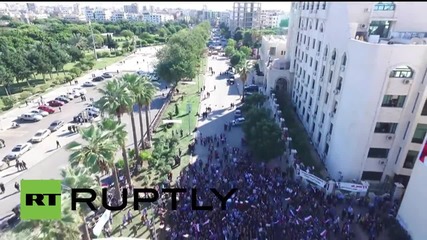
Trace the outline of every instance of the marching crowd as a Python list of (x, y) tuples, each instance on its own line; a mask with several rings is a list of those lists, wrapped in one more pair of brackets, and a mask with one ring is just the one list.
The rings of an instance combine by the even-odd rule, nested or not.
[[(177, 187), (198, 188), (198, 205), (213, 205), (213, 211), (192, 211), (190, 196), (184, 201), (182, 205), (178, 204), (178, 210), (170, 212), (168, 239), (255, 239), (351, 239), (355, 237), (354, 231), (355, 223), (359, 223), (371, 240), (376, 239), (384, 228), (384, 220), (395, 214), (396, 205), (386, 198), (377, 198), (373, 201), (369, 201), (365, 198), (356, 198), (340, 199), (331, 195), (325, 195), (324, 191), (310, 186), (305, 186), (288, 175), (281, 173), (280, 169), (276, 168), (271, 169), (264, 164), (251, 160), (251, 154), (237, 147), (230, 147), (227, 142), (226, 134), (207, 136), (199, 135), (195, 142), (197, 147), (207, 148), (209, 153), (206, 161), (200, 159), (181, 173), (177, 181)], [(233, 188), (239, 189), (227, 203), (227, 210), (220, 210), (221, 202), (212, 195), (208, 188), (214, 188), (224, 195)]]

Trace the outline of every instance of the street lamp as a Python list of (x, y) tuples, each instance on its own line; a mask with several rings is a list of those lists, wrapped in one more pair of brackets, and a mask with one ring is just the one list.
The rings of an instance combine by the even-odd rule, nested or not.
[(191, 117), (192, 107), (190, 102), (188, 102), (187, 105), (187, 109), (189, 120), (189, 136), (191, 133)]
[(99, 60), (97, 59), (96, 48), (96, 47), (94, 35), (93, 29), (92, 27), (90, 18), (88, 19), (89, 23), (89, 26), (91, 31), (91, 35), (93, 44), (93, 48), (95, 60)]

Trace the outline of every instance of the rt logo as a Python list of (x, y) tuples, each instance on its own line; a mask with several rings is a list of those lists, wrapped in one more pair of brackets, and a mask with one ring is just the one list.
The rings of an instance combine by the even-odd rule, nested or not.
[(43, 220), (47, 219), (52, 220), (57, 220), (61, 219), (61, 180), (21, 180), (20, 211), (20, 218), (23, 220)]

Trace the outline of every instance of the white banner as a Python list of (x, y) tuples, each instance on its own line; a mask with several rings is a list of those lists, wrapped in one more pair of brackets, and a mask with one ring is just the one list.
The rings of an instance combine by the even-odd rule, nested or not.
[(98, 237), (101, 233), (105, 225), (109, 220), (111, 213), (111, 211), (110, 210), (106, 210), (103, 214), (99, 219), (95, 226), (94, 225), (93, 231), (94, 235)]
[(300, 169), (299, 168), (297, 175), (307, 180), (308, 181), (313, 183), (319, 187), (324, 188), (326, 184), (326, 181), (312, 174), (308, 173), (307, 172)]
[(362, 182), (362, 184), (349, 183), (345, 182), (338, 182), (340, 183), (336, 183), (337, 187), (337, 189), (342, 190), (353, 192), (367, 192), (369, 187), (369, 184), (366, 182)]

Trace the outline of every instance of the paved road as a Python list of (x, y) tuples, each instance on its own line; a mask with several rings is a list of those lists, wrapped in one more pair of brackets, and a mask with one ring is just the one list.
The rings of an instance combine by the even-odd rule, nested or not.
[[(81, 139), (78, 134), (69, 134), (66, 126), (53, 133), (41, 143), (34, 144), (32, 149), (21, 157), (27, 164), (28, 170), (20, 172), (13, 166), (0, 172), (0, 181), (4, 183), (6, 188), (6, 192), (0, 196), (0, 217), (8, 214), (13, 207), (19, 202), (19, 194), (15, 194), (14, 182), (23, 179), (60, 179), (59, 170), (67, 164), (69, 153), (62, 149), (56, 149), (56, 139), (64, 146), (72, 141)], [(48, 116), (39, 122), (22, 124), (20, 128), (1, 131), (0, 135), (6, 142), (7, 147), (0, 150), (1, 157), (7, 154), (13, 147), (16, 144), (28, 141), (35, 133), (38, 129), (47, 128), (52, 121), (57, 120), (62, 120), (68, 122), (83, 109), (88, 102), (83, 102), (79, 99), (76, 99), (62, 107), (62, 112), (58, 112)], [(124, 64), (120, 64), (107, 68), (107, 71), (117, 68), (123, 71), (151, 70), (155, 60), (154, 56), (155, 52), (155, 48), (146, 48), (136, 54), (126, 59)], [(162, 97), (162, 93), (167, 93), (163, 84), (159, 84), (160, 90), (151, 105), (150, 115), (152, 120), (156, 115), (166, 99)], [(87, 98), (92, 97), (97, 100), (100, 96), (97, 89), (106, 83), (104, 82), (92, 88), (87, 88)], [(127, 146), (133, 146), (133, 141), (131, 131), (130, 117), (124, 117), (123, 122), (127, 125), (128, 137)], [(43, 98), (47, 100), (51, 99), (65, 92), (67, 87), (64, 87), (47, 94)], [(14, 119), (22, 113), (19, 112), (28, 112), (30, 107), (24, 107), (7, 113), (10, 118), (12, 113), (16, 114)], [(92, 77), (90, 74), (79, 79), (80, 84)], [(140, 132), (138, 121), (137, 131), (138, 137)], [(146, 129), (144, 117), (144, 129)]]

